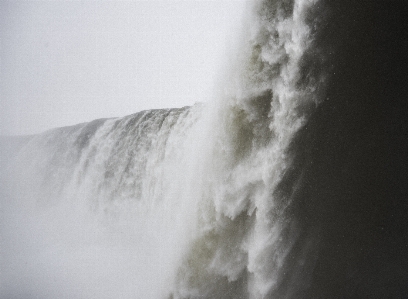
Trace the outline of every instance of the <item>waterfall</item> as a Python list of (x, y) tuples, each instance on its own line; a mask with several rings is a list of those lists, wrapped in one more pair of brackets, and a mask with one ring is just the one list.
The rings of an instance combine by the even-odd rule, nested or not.
[[(16, 177), (16, 199), (9, 209), (18, 210), (21, 218), (9, 222), (22, 237), (5, 241), (9, 252), (26, 247), (13, 261), (20, 267), (24, 260), (29, 264), (23, 289), (27, 292), (47, 292), (50, 298), (62, 294), (71, 298), (119, 298), (264, 298), (274, 293), (279, 286), (287, 256), (297, 238), (296, 223), (286, 212), (292, 201), (291, 193), (283, 194), (278, 187), (292, 162), (288, 148), (297, 131), (303, 126), (311, 110), (319, 104), (318, 90), (324, 79), (321, 74), (305, 77), (301, 70), (303, 61), (313, 42), (313, 32), (305, 17), (314, 6), (316, 1), (263, 1), (254, 5), (237, 61), (217, 92), (213, 102), (184, 108), (143, 111), (123, 118), (96, 120), (86, 124), (54, 129), (35, 136), (21, 149), (13, 163), (13, 172)], [(7, 266), (12, 275), (23, 275), (11, 262)], [(14, 288), (12, 278), (6, 287)], [(89, 285), (81, 284), (89, 279)]]
[[(355, 278), (351, 261), (363, 266), (362, 249), (369, 251), (376, 241), (363, 239), (380, 234), (369, 231), (377, 224), (373, 215), (386, 204), (374, 200), (370, 212), (360, 212), (359, 200), (347, 199), (362, 192), (357, 186), (366, 181), (354, 174), (348, 162), (339, 162), (344, 153), (353, 153), (353, 146), (346, 147), (347, 136), (357, 144), (354, 131), (342, 134), (339, 118), (350, 118), (345, 105), (331, 100), (345, 90), (346, 82), (340, 90), (331, 78), (343, 65), (340, 58), (333, 63), (333, 45), (322, 41), (323, 32), (335, 39), (329, 28), (327, 16), (348, 28), (341, 17), (337, 20), (335, 7), (327, 14), (330, 1), (308, 0), (266, 0), (254, 2), (247, 16), (241, 41), (237, 45), (236, 54), (216, 88), (212, 101), (183, 108), (142, 111), (122, 118), (102, 119), (69, 127), (58, 128), (21, 140), (7, 156), (7, 171), (2, 172), (2, 269), (0, 294), (8, 298), (248, 298), (324, 298), (332, 293), (323, 281), (339, 294), (353, 294), (345, 286), (364, 280), (365, 274)], [(363, 131), (368, 126), (348, 126)], [(351, 217), (348, 209), (356, 212), (360, 217)], [(340, 277), (338, 281), (330, 276), (331, 271)], [(335, 246), (349, 259), (343, 260)], [(386, 211), (393, 217), (395, 207)], [(359, 224), (360, 218), (366, 220), (367, 225)], [(345, 263), (335, 262), (333, 255)], [(336, 153), (344, 145), (345, 152)], [(404, 273), (399, 267), (395, 273)], [(336, 135), (345, 137), (338, 141)], [(356, 159), (350, 154), (349, 161)]]

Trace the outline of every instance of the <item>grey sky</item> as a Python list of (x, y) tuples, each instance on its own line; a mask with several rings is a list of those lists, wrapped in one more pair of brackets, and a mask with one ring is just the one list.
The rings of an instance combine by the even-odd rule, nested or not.
[(124, 116), (144, 109), (186, 106), (198, 101), (204, 101), (211, 96), (213, 84), (227, 56), (228, 40), (234, 39), (239, 26), (244, 5), (243, 1), (166, 1), (105, 2), (89, 1), (0, 1), (0, 134), (33, 134), (55, 127), (69, 125), (105, 117)]

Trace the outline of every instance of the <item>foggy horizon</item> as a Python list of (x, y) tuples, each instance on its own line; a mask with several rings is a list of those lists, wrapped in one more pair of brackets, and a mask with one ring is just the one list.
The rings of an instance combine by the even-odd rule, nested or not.
[(53, 128), (78, 124), (101, 118), (120, 117), (148, 109), (171, 108), (181, 107), (204, 101), (211, 97), (215, 81), (226, 61), (229, 44), (236, 39), (243, 13), (244, 1), (172, 1), (93, 2), (76, 2), (4, 1), (0, 4), (1, 28), (0, 33), (2, 44), (1, 53), (0, 96), (2, 108), (0, 114), (0, 135), (28, 135), (40, 133)]

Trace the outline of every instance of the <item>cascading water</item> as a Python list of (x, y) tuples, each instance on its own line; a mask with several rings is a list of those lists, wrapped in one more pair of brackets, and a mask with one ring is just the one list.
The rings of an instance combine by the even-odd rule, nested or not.
[(319, 102), (318, 94), (324, 78), (322, 73), (304, 79), (300, 70), (302, 59), (313, 41), (313, 35), (305, 20), (307, 14), (315, 5), (314, 1), (260, 2), (255, 9), (256, 19), (251, 22), (249, 42), (243, 47), (244, 57), (239, 63), (238, 75), (231, 79), (212, 112), (206, 154), (202, 161), (197, 207), (197, 231), (190, 248), (178, 273), (174, 298), (265, 298), (271, 296), (278, 288), (283, 275), (286, 256), (296, 240), (296, 223), (284, 212), (291, 203), (291, 195), (277, 193), (277, 188), (291, 162), (291, 158), (287, 151), (292, 139), (305, 122), (309, 113)]
[[(387, 206), (380, 200), (369, 201), (375, 194), (353, 200), (367, 180), (353, 170), (354, 164), (341, 160), (344, 154), (335, 152), (343, 146), (351, 162), (361, 155), (354, 145), (359, 143), (353, 134), (363, 130), (351, 120), (349, 134), (354, 146), (345, 146), (346, 134), (326, 119), (332, 116), (334, 123), (347, 108), (339, 100), (329, 107), (329, 95), (343, 100), (342, 95), (353, 82), (345, 80), (340, 89), (328, 79), (329, 71), (346, 65), (340, 58), (348, 53), (340, 46), (338, 64), (332, 66), (333, 42), (322, 42), (323, 30), (327, 40), (339, 29), (327, 25), (326, 15), (348, 30), (347, 22), (333, 12), (346, 10), (341, 5), (322, 0), (257, 1), (246, 24), (243, 42), (239, 45), (235, 61), (219, 85), (213, 102), (176, 109), (151, 110), (116, 119), (105, 119), (53, 130), (15, 142), (15, 151), (8, 154), (2, 165), (8, 165), (8, 172), (2, 171), (1, 210), (1, 274), (0, 297), (9, 298), (339, 298), (363, 298), (364, 293), (379, 296), (369, 278), (372, 273), (389, 273), (379, 266), (372, 271), (362, 252), (372, 252), (373, 260), (387, 250), (376, 231), (378, 210), (385, 211)], [(388, 265), (397, 274), (393, 288), (403, 294), (404, 269)], [(390, 216), (401, 222), (403, 209), (388, 208)], [(369, 202), (371, 208), (362, 213), (361, 202)], [(376, 253), (371, 245), (378, 243), (381, 249)], [(310, 131), (315, 131), (315, 140), (311, 143)], [(364, 288), (352, 287), (361, 281)], [(326, 6), (332, 6), (331, 15), (327, 13)], [(373, 161), (366, 169), (375, 170)], [(344, 141), (333, 141), (338, 134)], [(381, 227), (393, 230), (383, 222)], [(348, 190), (345, 198), (341, 188)], [(360, 218), (369, 224), (359, 224)]]
[[(292, 164), (287, 149), (293, 137), (306, 120), (311, 108), (319, 102), (316, 89), (322, 78), (316, 76), (305, 80), (299, 70), (302, 58), (311, 46), (313, 34), (304, 17), (317, 1), (265, 1), (256, 4), (246, 40), (241, 49), (236, 69), (217, 95), (218, 101), (207, 106), (198, 105), (188, 108), (145, 111), (119, 119), (96, 120), (90, 123), (52, 130), (34, 137), (22, 148), (12, 167), (22, 183), (16, 189), (20, 190), (14, 208), (22, 210), (23, 219), (8, 223), (24, 236), (22, 240), (4, 245), (9, 252), (29, 244), (25, 252), (17, 256), (15, 262), (19, 268), (23, 259), (30, 264), (25, 274), (31, 282), (25, 281), (19, 291), (52, 298), (61, 294), (70, 298), (201, 298), (265, 298), (274, 293), (279, 286), (286, 257), (296, 239), (296, 223), (284, 213), (291, 202), (291, 196), (278, 194), (276, 190), (286, 170)], [(10, 277), (21, 274), (12, 262), (5, 265)], [(5, 292), (17, 292), (12, 278), (5, 280)], [(79, 287), (82, 279), (90, 281), (89, 285)]]
[[(200, 149), (194, 141), (199, 134), (201, 107), (197, 105), (190, 108), (145, 111), (120, 119), (97, 120), (91, 123), (53, 130), (32, 138), (20, 152), (12, 169), (18, 173), (17, 189), (21, 190), (16, 197), (16, 207), (10, 207), (9, 215), (18, 208), (24, 219), (8, 223), (10, 231), (21, 229), (23, 239), (21, 244), (6, 244), (6, 248), (23, 247), (28, 239), (32, 248), (15, 258), (39, 263), (40, 267), (30, 274), (33, 283), (27, 282), (28, 293), (52, 292), (45, 298), (52, 298), (60, 295), (60, 288), (67, 288), (61, 293), (65, 296), (77, 298), (111, 298), (117, 296), (121, 298), (163, 298), (165, 286), (170, 283), (191, 234), (193, 201), (191, 181), (195, 181), (192, 159)], [(90, 281), (90, 286), (81, 286), (81, 280)], [(11, 263), (7, 272), (14, 272)], [(59, 277), (54, 281), (48, 281), (54, 276)]]

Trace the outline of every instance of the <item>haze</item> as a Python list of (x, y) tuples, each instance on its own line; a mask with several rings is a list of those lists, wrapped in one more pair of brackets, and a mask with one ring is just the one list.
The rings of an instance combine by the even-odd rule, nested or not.
[(244, 5), (244, 1), (167, 1), (110, 2), (24, 1), (1, 1), (0, 6), (0, 36), (1, 40), (0, 83), (0, 135), (34, 134), (56, 127), (71, 125), (99, 118), (123, 116), (147, 109), (174, 107), (180, 107), (207, 100), (210, 96), (217, 76), (227, 57), (228, 46), (238, 33)]

